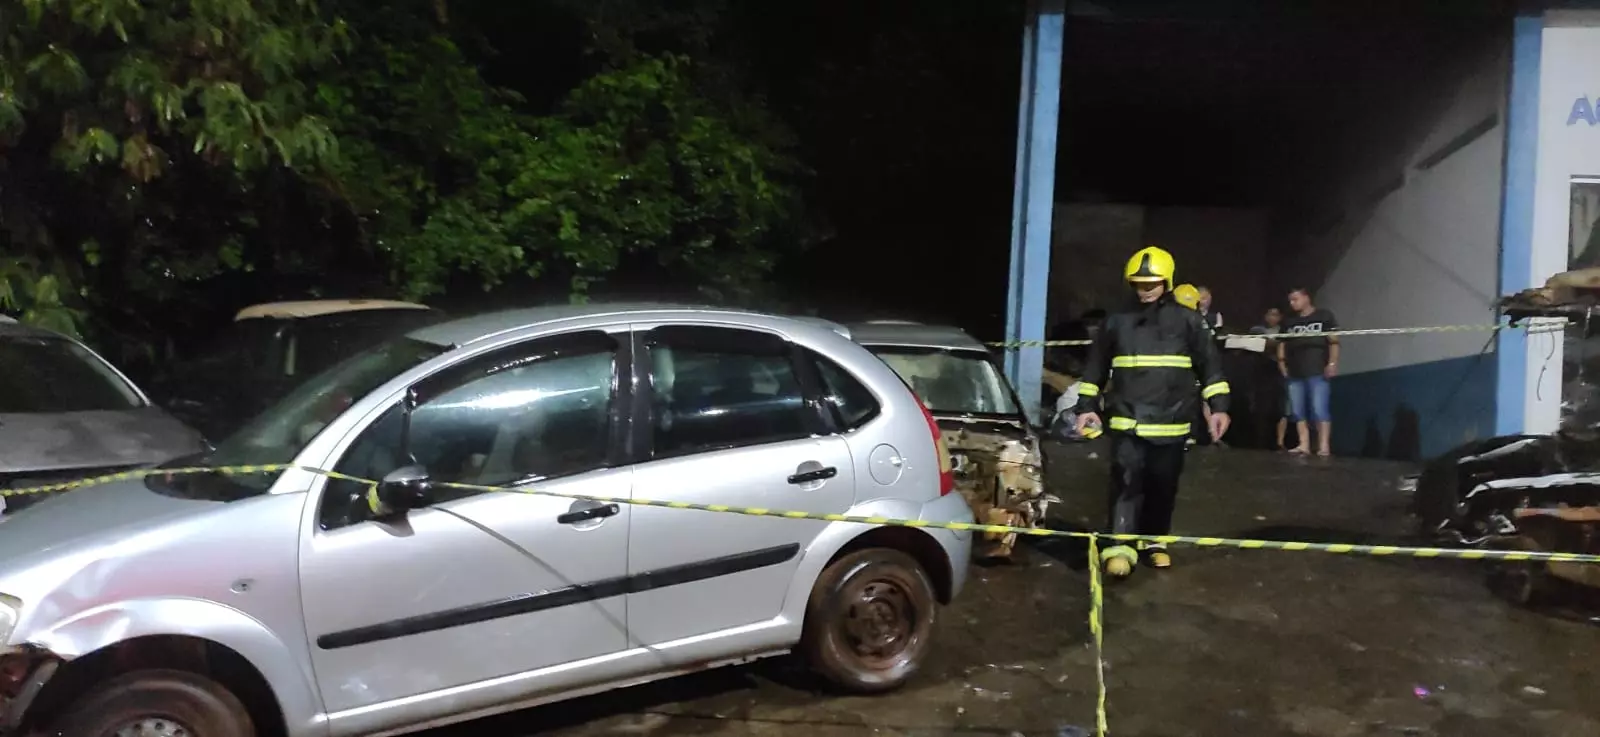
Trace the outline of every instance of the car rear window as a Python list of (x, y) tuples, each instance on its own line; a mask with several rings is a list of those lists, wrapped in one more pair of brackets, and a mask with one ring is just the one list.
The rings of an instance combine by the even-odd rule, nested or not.
[(808, 351), (820, 375), (828, 403), (841, 430), (851, 430), (861, 427), (879, 414), (880, 406), (875, 396), (858, 380), (845, 369), (832, 361), (814, 352)]
[(0, 413), (22, 413), (45, 414), (92, 411), (116, 411), (134, 409), (145, 406), (137, 392), (111, 368), (87, 349), (70, 340), (46, 336), (10, 336), (0, 339)]

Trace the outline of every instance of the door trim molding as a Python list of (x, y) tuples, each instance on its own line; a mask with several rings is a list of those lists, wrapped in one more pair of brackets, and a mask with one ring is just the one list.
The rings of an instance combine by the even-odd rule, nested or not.
[(799, 555), (801, 547), (797, 542), (649, 571), (541, 592), (522, 593), (495, 600), (348, 629), (318, 636), (315, 643), (321, 650), (335, 650), (553, 609), (593, 601), (687, 584), (786, 563)]

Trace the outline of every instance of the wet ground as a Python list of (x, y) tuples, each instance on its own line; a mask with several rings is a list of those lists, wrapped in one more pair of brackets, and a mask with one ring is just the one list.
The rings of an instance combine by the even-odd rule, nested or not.
[[(1106, 592), (1106, 652), (1110, 732), (1121, 737), (1340, 737), (1410, 735), (1421, 737), (1593, 737), (1599, 733), (1600, 628), (1581, 614), (1525, 611), (1494, 597), (1484, 584), (1485, 563), (1364, 558), (1320, 553), (1177, 549), (1169, 572), (1143, 569)], [(1059, 736), (1094, 734), (1095, 657), (1089, 640), (1083, 546), (1069, 541), (1033, 546), (1017, 565), (977, 569), (964, 596), (941, 616), (938, 654), (907, 690), (873, 699), (817, 694), (804, 677), (777, 663), (717, 671), (431, 732), (427, 737), (651, 735), (810, 737), (989, 735)], [(1304, 459), (1253, 451), (1200, 449), (1190, 453), (1177, 521), (1178, 533), (1314, 541), (1409, 543), (1405, 504), (1393, 485), (1406, 466), (1371, 461)], [(1104, 507), (1105, 466), (1092, 447), (1076, 446), (1052, 452), (1054, 489), (1070, 502), (1061, 514), (1063, 526), (1098, 521)]]

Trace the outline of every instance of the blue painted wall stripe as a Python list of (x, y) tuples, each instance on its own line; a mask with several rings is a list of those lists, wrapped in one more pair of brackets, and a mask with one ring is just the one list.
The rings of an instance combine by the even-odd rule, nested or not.
[[(1533, 233), (1539, 115), (1539, 82), (1543, 24), (1543, 15), (1518, 15), (1514, 21), (1506, 138), (1505, 177), (1502, 209), (1499, 288), (1503, 295), (1529, 287), (1532, 277)], [(1497, 434), (1521, 433), (1524, 429), (1527, 375), (1526, 355), (1527, 339), (1522, 331), (1503, 331), (1498, 336), (1495, 429)]]
[[(1065, 0), (1037, 0), (1029, 4), (1029, 16), (1023, 44), (1022, 92), (1019, 107), (1018, 165), (1015, 186), (1006, 340), (1010, 341), (1038, 341), (1044, 338), (1048, 293), (1062, 66), (1064, 47)], [(1037, 421), (1044, 350), (1037, 346), (1012, 350), (1007, 353), (1006, 370), (1032, 418)]]

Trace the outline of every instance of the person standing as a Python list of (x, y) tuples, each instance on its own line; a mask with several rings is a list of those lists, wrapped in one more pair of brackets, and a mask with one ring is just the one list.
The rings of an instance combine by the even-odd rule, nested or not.
[[(1336, 336), (1321, 336), (1338, 329), (1337, 319), (1330, 311), (1316, 307), (1308, 290), (1304, 288), (1295, 288), (1288, 294), (1292, 314), (1284, 321), (1283, 333), (1292, 337), (1278, 339), (1277, 350), (1279, 369), (1288, 382), (1291, 415), (1296, 423), (1299, 444), (1291, 453), (1306, 454), (1310, 448), (1310, 423), (1316, 422), (1318, 456), (1331, 456), (1331, 414), (1330, 409), (1331, 381), (1336, 374), (1340, 347)], [(1298, 337), (1309, 335), (1323, 337)]]
[[(1180, 305), (1196, 311), (1201, 311), (1203, 291), (1190, 284), (1186, 283), (1177, 286), (1173, 291), (1173, 297)], [(1199, 408), (1200, 413), (1197, 417), (1200, 421), (1201, 434), (1209, 427), (1210, 409), (1205, 403), (1201, 403)], [(1186, 442), (1186, 446), (1193, 446), (1200, 442), (1196, 432), (1192, 432)], [(1215, 330), (1208, 321), (1204, 323), (1212, 339), (1216, 340)], [(1219, 447), (1226, 446), (1218, 440), (1215, 444)]]
[[(1270, 408), (1271, 413), (1264, 418), (1271, 422), (1275, 414), (1276, 424), (1276, 448), (1280, 451), (1286, 450), (1285, 444), (1288, 421), (1291, 415), (1286, 378), (1274, 373), (1269, 380), (1262, 381), (1263, 391), (1268, 393), (1262, 406)], [(1250, 332), (1255, 335), (1268, 336), (1278, 335), (1282, 332), (1283, 312), (1277, 307), (1271, 307), (1264, 314), (1263, 324), (1253, 327)], [(1268, 345), (1276, 355), (1276, 341), (1269, 341)], [(1263, 368), (1272, 365), (1264, 363)]]
[[(1199, 313), (1179, 304), (1172, 295), (1175, 261), (1164, 249), (1152, 246), (1137, 251), (1127, 263), (1124, 275), (1134, 294), (1130, 307), (1109, 317), (1092, 347), (1079, 390), (1077, 431), (1101, 424), (1100, 412), (1109, 413), (1105, 427), (1111, 431), (1111, 497), (1108, 529), (1112, 534), (1169, 535), (1185, 454), (1185, 445), (1198, 402), (1209, 402), (1212, 412), (1207, 427), (1212, 438), (1219, 439), (1228, 431), (1230, 388), (1223, 375), (1219, 351)], [(1142, 551), (1153, 568), (1170, 568), (1172, 560), (1162, 544), (1116, 544), (1101, 552), (1101, 562), (1107, 574), (1118, 579), (1131, 575)]]
[(1206, 323), (1213, 331), (1220, 331), (1223, 326), (1223, 318), (1221, 313), (1213, 309), (1213, 295), (1208, 286), (1198, 286), (1199, 302), (1198, 310)]

